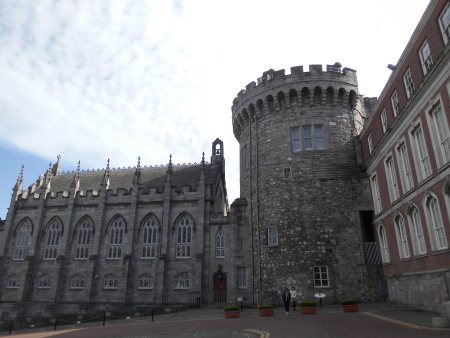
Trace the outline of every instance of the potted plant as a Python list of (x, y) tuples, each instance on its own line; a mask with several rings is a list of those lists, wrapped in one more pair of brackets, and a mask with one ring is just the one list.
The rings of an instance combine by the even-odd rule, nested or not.
[(316, 307), (317, 303), (314, 301), (301, 301), (300, 306), (302, 310), (302, 314), (315, 314), (316, 312)]
[(274, 316), (274, 309), (272, 305), (268, 304), (261, 304), (257, 307), (259, 308), (259, 312), (260, 316)]
[(343, 300), (342, 302), (341, 300), (342, 310), (344, 312), (357, 312), (358, 310), (358, 304), (356, 300)]
[(240, 316), (240, 310), (239, 306), (235, 305), (228, 305), (230, 306), (225, 306), (224, 309), (225, 318), (239, 318)]

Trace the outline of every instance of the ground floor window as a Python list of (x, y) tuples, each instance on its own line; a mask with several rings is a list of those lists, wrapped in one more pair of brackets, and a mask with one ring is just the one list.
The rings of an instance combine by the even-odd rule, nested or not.
[(313, 266), (314, 282), (314, 286), (317, 287), (329, 287), (329, 282), (328, 267), (326, 266), (315, 266), (314, 268)]

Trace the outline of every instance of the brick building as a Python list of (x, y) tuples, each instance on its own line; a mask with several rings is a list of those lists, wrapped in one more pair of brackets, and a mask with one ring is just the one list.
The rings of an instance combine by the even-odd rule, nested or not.
[(232, 105), (234, 135), (240, 144), (240, 196), (248, 201), (249, 219), (252, 230), (253, 269), (252, 273), (256, 300), (278, 299), (280, 291), (286, 287), (296, 286), (305, 299), (314, 299), (315, 293), (325, 293), (325, 302), (334, 302), (344, 299), (376, 300), (380, 298), (381, 271), (377, 265), (377, 248), (373, 246), (372, 215), (372, 204), (367, 174), (361, 171), (360, 143), (357, 137), (363, 125), (364, 118), (371, 101), (364, 100), (358, 92), (356, 72), (335, 62), (323, 71), (321, 65), (311, 65), (308, 72), (301, 67), (292, 67), (290, 74), (286, 75), (284, 70), (264, 72), (260, 79), (247, 85), (245, 90), (239, 92)]
[(248, 272), (250, 268), (250, 251), (243, 243), (249, 236), (249, 228), (245, 216), (247, 203), (238, 198), (229, 210), (226, 191), (223, 142), (217, 138), (212, 145), (211, 162), (206, 164), (204, 157), (199, 164), (177, 165), (170, 164), (159, 167), (141, 167), (139, 160), (135, 168), (110, 169), (109, 162), (105, 170), (80, 171), (80, 167), (74, 172), (61, 172), (60, 160), (27, 189), (22, 190), (22, 171), (14, 188), (11, 203), (2, 233), (0, 292), (2, 311), (22, 315), (49, 315), (53, 313), (80, 313), (90, 310), (115, 309), (127, 303), (130, 309), (155, 304), (180, 304), (221, 303), (241, 297), (251, 298), (252, 290)]
[(374, 113), (369, 119), (360, 136), (364, 155), (365, 169), (370, 177), (377, 235), (381, 250), (384, 274), (387, 280), (390, 299), (450, 315), (449, 289), (450, 281), (450, 137), (449, 129), (450, 111), (450, 52), (450, 13), (449, 2), (445, 0), (432, 0), (422, 17), (396, 65), (390, 66), (392, 73), (377, 102)]

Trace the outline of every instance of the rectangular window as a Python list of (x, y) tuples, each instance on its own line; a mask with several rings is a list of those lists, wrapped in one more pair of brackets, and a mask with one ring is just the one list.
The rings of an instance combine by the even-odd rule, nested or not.
[(442, 166), (450, 161), (450, 134), (448, 125), (447, 120), (443, 112), (440, 102), (430, 111), (429, 115), (431, 119), (431, 123), (429, 124), (431, 128), (430, 132), (437, 157), (438, 158), (439, 166)]
[(398, 97), (397, 93), (395, 90), (391, 96), (391, 101), (393, 112), (393, 116), (396, 117), (400, 112)]
[(246, 268), (244, 267), (238, 267), (237, 270), (237, 284), (238, 288), (247, 288), (247, 275)]
[(327, 266), (316, 266), (313, 268), (314, 278), (314, 286), (319, 288), (324, 287), (329, 287), (328, 268)]
[(378, 184), (376, 175), (373, 175), (371, 178), (371, 187), (373, 200), (374, 204), (375, 212), (376, 214), (380, 212), (381, 210), (381, 201), (380, 197)]
[(321, 150), (325, 149), (324, 140), (323, 130), (323, 126), (315, 126), (315, 143), (316, 149)]
[(384, 108), (383, 111), (381, 113), (381, 123), (383, 132), (384, 134), (387, 130), (388, 125), (387, 122), (387, 118), (386, 111)]
[(414, 92), (415, 91), (414, 84), (412, 78), (411, 72), (409, 67), (408, 69), (404, 75), (403, 77), (407, 98), (411, 98), (410, 97)]
[(392, 156), (390, 156), (386, 159), (385, 164), (385, 166), (387, 181), (390, 199), (391, 203), (398, 199), (399, 195), (398, 183), (397, 181), (395, 169), (393, 163)]
[(277, 246), (278, 244), (278, 233), (277, 226), (269, 226), (267, 230), (268, 246)]
[(420, 50), (419, 54), (422, 66), (422, 68), (424, 75), (430, 70), (433, 64), (432, 57), (428, 42), (426, 41), (425, 41)]
[(291, 138), (292, 150), (293, 152), (297, 152), (301, 150), (300, 139), (300, 128), (296, 127), (291, 129)]
[(444, 44), (447, 44), (450, 39), (450, 6), (448, 2), (444, 9), (439, 18), (439, 23), (443, 38), (444, 42)]
[(312, 143), (311, 126), (307, 126), (303, 127), (303, 142), (305, 150), (309, 150), (313, 149)]
[(372, 136), (369, 132), (368, 137), (368, 142), (369, 154), (371, 154), (373, 150)]
[(419, 124), (412, 132), (412, 137), (413, 137), (415, 161), (418, 173), (418, 178), (420, 182), (427, 178), (431, 173), (431, 168), (429, 159), (422, 130)]
[(413, 179), (410, 164), (408, 155), (405, 142), (402, 142), (397, 148), (397, 157), (399, 170), (403, 189), (404, 194), (405, 193), (410, 190), (413, 186)]

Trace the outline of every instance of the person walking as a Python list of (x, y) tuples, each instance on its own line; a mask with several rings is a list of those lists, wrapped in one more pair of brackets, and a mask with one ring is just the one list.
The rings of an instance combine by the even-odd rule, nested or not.
[(292, 286), (290, 292), (291, 296), (292, 308), (295, 313), (296, 307), (296, 302), (297, 292), (294, 286)]
[(286, 315), (288, 315), (290, 314), (289, 310), (291, 298), (291, 294), (288, 288), (285, 288), (284, 293), (283, 291), (282, 297), (284, 304), (286, 312)]

